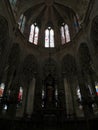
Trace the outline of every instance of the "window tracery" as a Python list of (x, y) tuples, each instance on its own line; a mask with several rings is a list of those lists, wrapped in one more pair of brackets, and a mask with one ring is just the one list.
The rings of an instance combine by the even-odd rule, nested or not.
[(52, 47), (50, 48), (54, 47), (54, 30), (50, 27), (48, 27), (45, 31), (45, 47), (47, 48), (48, 47)]
[(68, 25), (64, 23), (62, 23), (60, 31), (61, 31), (61, 40), (62, 44), (64, 44), (70, 42), (70, 34)]
[(35, 23), (31, 25), (30, 29), (29, 42), (34, 43), (36, 46), (38, 43), (38, 41), (39, 29), (37, 25), (37, 23)]

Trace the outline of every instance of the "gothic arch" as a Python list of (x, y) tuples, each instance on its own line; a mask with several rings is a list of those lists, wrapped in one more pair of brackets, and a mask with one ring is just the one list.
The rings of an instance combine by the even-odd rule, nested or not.
[(68, 54), (64, 56), (62, 60), (62, 73), (66, 74), (64, 75), (67, 76), (76, 75), (77, 71), (76, 67), (76, 63), (74, 57)]
[(81, 69), (83, 73), (86, 73), (90, 75), (96, 75), (96, 76), (93, 77), (96, 77), (97, 75), (95, 67), (95, 66), (91, 57), (89, 49), (87, 45), (85, 44), (87, 43), (81, 43), (80, 47), (79, 48), (79, 53), (78, 54), (79, 58), (79, 62)]
[(81, 43), (78, 51), (79, 56), (78, 54), (79, 58), (80, 65), (82, 70), (86, 72), (90, 70), (92, 66), (92, 69), (94, 69), (93, 66), (94, 68), (93, 64), (89, 50), (89, 49), (86, 43)]

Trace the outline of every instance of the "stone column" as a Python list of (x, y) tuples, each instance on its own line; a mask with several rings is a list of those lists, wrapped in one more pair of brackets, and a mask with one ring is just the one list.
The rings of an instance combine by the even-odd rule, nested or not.
[(7, 115), (11, 117), (15, 117), (16, 115), (16, 109), (18, 108), (16, 108), (18, 100), (19, 86), (19, 84), (17, 80), (16, 79), (15, 84), (14, 82), (11, 86), (13, 87), (10, 89), (10, 93), (8, 102), (8, 106)]
[(27, 102), (27, 106), (26, 113), (29, 115), (27, 116), (31, 116), (32, 112), (33, 112), (34, 104), (34, 100), (35, 86), (35, 82), (36, 82), (35, 78), (33, 78), (30, 84), (28, 92)]
[(65, 78), (64, 77), (64, 82), (65, 94), (66, 108), (67, 117), (69, 117), (70, 119), (70, 117), (73, 113), (73, 108), (72, 97), (70, 87), (67, 79)]

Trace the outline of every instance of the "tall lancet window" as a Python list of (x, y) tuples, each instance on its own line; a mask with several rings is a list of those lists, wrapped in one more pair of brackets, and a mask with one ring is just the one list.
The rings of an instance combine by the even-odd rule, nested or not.
[[(0, 86), (0, 104), (3, 100), (1, 99), (5, 98), (7, 97), (3, 97), (4, 95), (5, 84), (3, 83), (1, 83)], [(7, 103), (5, 102), (3, 102), (3, 109), (1, 110), (6, 111), (7, 109)]]
[(35, 23), (31, 25), (30, 29), (29, 42), (34, 43), (36, 46), (38, 43), (38, 39), (39, 29), (36, 23)]
[(20, 108), (22, 105), (23, 93), (23, 89), (20, 85), (20, 87), (18, 95), (18, 99), (17, 108)]
[(61, 40), (62, 44), (64, 44), (70, 42), (70, 37), (69, 28), (67, 24), (63, 23), (61, 27)]
[(54, 47), (54, 30), (50, 27), (48, 27), (45, 31), (45, 47), (47, 48), (48, 47), (52, 47), (50, 48)]
[(18, 24), (19, 24), (19, 28), (23, 34), (24, 31), (26, 19), (26, 17), (22, 14), (20, 17)]
[(3, 93), (5, 88), (5, 84), (3, 83), (1, 83), (0, 86), (0, 101), (3, 96)]
[(77, 90), (76, 94), (77, 92), (77, 98), (79, 110), (80, 108), (82, 111), (83, 106), (82, 105), (82, 98), (79, 86), (78, 85), (76, 92)]

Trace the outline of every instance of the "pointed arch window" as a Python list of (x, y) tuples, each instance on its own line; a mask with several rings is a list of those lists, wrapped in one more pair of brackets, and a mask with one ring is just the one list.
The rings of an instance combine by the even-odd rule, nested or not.
[(62, 44), (64, 44), (70, 42), (70, 35), (69, 28), (67, 24), (63, 23), (61, 27), (61, 31), (60, 29), (61, 33), (61, 40)]
[(43, 109), (45, 106), (45, 100), (44, 102), (45, 98), (46, 94), (45, 96), (45, 90), (43, 86), (42, 91), (42, 104), (41, 105)]
[(78, 106), (80, 110), (83, 110), (82, 99), (82, 98), (79, 86), (78, 86), (76, 91), (77, 95)]
[(46, 49), (48, 47), (54, 47), (54, 30), (50, 27), (48, 27), (45, 31), (45, 45)]
[(18, 101), (20, 102), (22, 99), (23, 93), (23, 89), (24, 88), (20, 87), (18, 95)]
[(20, 17), (18, 24), (19, 24), (19, 28), (23, 34), (24, 31), (26, 19), (26, 17), (22, 14)]
[(36, 23), (35, 23), (31, 25), (30, 29), (29, 42), (34, 43), (36, 46), (38, 43), (38, 41), (39, 29)]
[(17, 108), (20, 108), (22, 105), (23, 93), (23, 87), (20, 86), (20, 87), (18, 95), (18, 101)]
[(81, 96), (80, 89), (81, 88), (77, 87), (77, 96), (80, 102), (82, 100)]
[[(4, 97), (4, 93), (5, 85), (6, 84), (2, 83), (0, 85), (0, 103), (1, 103), (2, 99), (5, 99), (6, 101), (7, 97)], [(2, 111), (6, 111), (8, 106), (7, 107), (7, 103), (5, 103), (4, 102)]]

